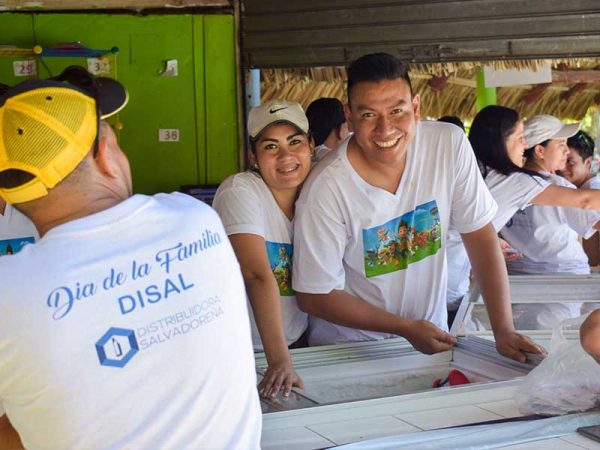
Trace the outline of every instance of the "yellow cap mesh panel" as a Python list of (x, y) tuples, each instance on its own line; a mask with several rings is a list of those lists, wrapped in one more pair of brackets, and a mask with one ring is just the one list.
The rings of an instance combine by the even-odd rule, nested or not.
[[(33, 174), (39, 178), (47, 188), (53, 187), (75, 169), (91, 148), (97, 133), (97, 115), (94, 100), (78, 91), (64, 88), (51, 87), (32, 90), (8, 99), (1, 109), (2, 123), (2, 136), (0, 142), (0, 171), (8, 169), (20, 169)], [(30, 200), (40, 196), (32, 191), (31, 195), (38, 195)], [(27, 189), (29, 185), (24, 185), (22, 189)], [(28, 196), (20, 193), (21, 198)]]
[(95, 105), (92, 99), (74, 90), (68, 89), (45, 88), (25, 93), (20, 101), (37, 109), (58, 120), (73, 133), (76, 134), (86, 119), (90, 119), (86, 115), (90, 105)]

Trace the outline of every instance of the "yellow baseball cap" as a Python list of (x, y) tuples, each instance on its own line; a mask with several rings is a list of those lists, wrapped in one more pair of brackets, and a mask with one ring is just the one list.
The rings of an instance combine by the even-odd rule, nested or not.
[(6, 170), (17, 169), (33, 175), (33, 179), (19, 186), (8, 188), (0, 188), (0, 195), (9, 203), (21, 203), (31, 201), (47, 195), (48, 191), (61, 181), (75, 169), (92, 148), (97, 138), (99, 121), (116, 113), (126, 105), (129, 98), (125, 89), (118, 81), (108, 78), (95, 78), (82, 67), (72, 65), (52, 80), (29, 80), (7, 90), (0, 98), (0, 174)]

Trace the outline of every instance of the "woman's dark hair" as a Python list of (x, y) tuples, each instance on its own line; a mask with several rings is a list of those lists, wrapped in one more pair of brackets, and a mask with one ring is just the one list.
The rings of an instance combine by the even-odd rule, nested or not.
[(579, 154), (583, 161), (590, 157), (593, 157), (595, 144), (592, 138), (584, 131), (580, 130), (575, 135), (568, 138), (567, 143), (568, 147), (574, 149)]
[(348, 100), (350, 104), (352, 88), (359, 82), (377, 82), (399, 78), (405, 80), (409, 87), (412, 96), (412, 88), (407, 65), (390, 54), (384, 53), (374, 53), (365, 55), (352, 62), (347, 69), (347, 88)]
[(520, 172), (527, 173), (531, 175), (538, 175), (538, 173), (520, 167), (513, 163), (509, 157), (506, 142), (507, 138), (515, 131), (518, 121), (520, 120), (518, 112), (510, 108), (494, 105), (490, 105), (482, 109), (475, 117), (472, 123), (469, 134), (469, 140), (472, 146), (477, 159), (480, 163), (481, 168), (484, 178), (486, 177), (490, 168), (495, 170), (500, 173), (507, 176), (515, 172)]

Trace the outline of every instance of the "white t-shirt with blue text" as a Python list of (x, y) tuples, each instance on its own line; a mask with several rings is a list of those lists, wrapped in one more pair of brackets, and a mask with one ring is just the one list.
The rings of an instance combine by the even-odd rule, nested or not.
[(138, 449), (260, 448), (261, 416), (243, 282), (238, 263), (217, 214), (210, 207), (184, 194), (159, 194), (151, 197), (136, 195), (107, 210), (57, 226), (46, 233), (37, 243), (24, 247), (19, 254), (0, 258), (0, 402), (27, 449)]

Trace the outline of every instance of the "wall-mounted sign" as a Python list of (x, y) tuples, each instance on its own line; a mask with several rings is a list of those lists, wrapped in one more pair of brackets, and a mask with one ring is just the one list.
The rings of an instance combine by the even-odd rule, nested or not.
[(14, 74), (15, 77), (29, 77), (37, 75), (37, 65), (36, 60), (30, 59), (32, 60), (21, 60), (13, 62)]
[(496, 70), (489, 66), (484, 66), (484, 81), (485, 87), (500, 87), (535, 84), (546, 83), (552, 82), (552, 78), (551, 65), (548, 63), (538, 67), (536, 71), (529, 69), (520, 70), (516, 69), (500, 70)]
[(107, 58), (88, 58), (87, 63), (88, 71), (92, 74), (96, 75), (103, 74), (109, 74), (111, 69), (110, 64), (110, 60)]
[(159, 142), (179, 142), (179, 129), (159, 129)]

